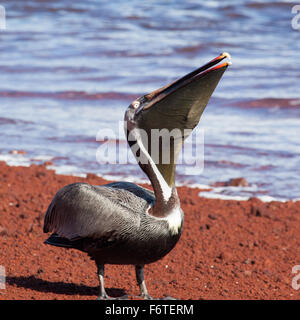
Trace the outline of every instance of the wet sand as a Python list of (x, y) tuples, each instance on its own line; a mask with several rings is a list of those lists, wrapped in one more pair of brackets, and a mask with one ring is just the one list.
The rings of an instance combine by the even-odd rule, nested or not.
[[(178, 190), (185, 216), (183, 235), (174, 250), (159, 262), (146, 266), (145, 277), (149, 292), (153, 297), (158, 298), (167, 295), (180, 299), (298, 299), (300, 292), (293, 289), (291, 284), (293, 278), (292, 267), (300, 263), (299, 257), (300, 237), (299, 229), (300, 217), (300, 202), (276, 202), (264, 203), (257, 199), (242, 201), (221, 200), (200, 198), (198, 194), (200, 190), (181, 187)], [(94, 175), (89, 175), (85, 178), (57, 175), (43, 166), (19, 167), (11, 167), (0, 161), (0, 264), (6, 268), (6, 289), (0, 290), (0, 299), (29, 299), (96, 299), (98, 291), (98, 283), (95, 264), (86, 254), (72, 249), (65, 249), (48, 246), (43, 243), (48, 236), (42, 232), (44, 214), (52, 198), (58, 189), (67, 184), (80, 181), (101, 185), (108, 182)], [(130, 266), (106, 266), (105, 282), (108, 294), (114, 296), (125, 294), (135, 295), (139, 293), (135, 281), (134, 268)]]

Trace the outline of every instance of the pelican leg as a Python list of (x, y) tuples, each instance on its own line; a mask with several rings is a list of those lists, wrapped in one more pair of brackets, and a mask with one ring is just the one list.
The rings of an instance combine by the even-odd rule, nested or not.
[(148, 293), (148, 291), (145, 283), (144, 276), (144, 265), (137, 265), (135, 266), (136, 276), (137, 282), (139, 286), (141, 294), (141, 297), (145, 299), (153, 299)]
[(97, 263), (97, 272), (99, 279), (99, 295), (97, 298), (97, 300), (123, 300), (128, 298), (128, 296), (126, 295), (115, 298), (113, 297), (109, 297), (106, 292), (105, 290), (104, 283), (104, 265), (100, 264), (99, 266)]
[(97, 300), (110, 299), (105, 290), (104, 283), (104, 265), (97, 265), (97, 272), (99, 279), (99, 295), (97, 299)]

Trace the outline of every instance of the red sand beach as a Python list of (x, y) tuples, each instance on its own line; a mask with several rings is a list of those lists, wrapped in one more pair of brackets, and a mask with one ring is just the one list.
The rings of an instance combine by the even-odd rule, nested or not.
[[(178, 190), (185, 216), (183, 235), (174, 250), (162, 260), (145, 267), (145, 277), (150, 295), (159, 299), (163, 294), (180, 299), (298, 299), (300, 292), (292, 288), (293, 266), (300, 264), (299, 252), (300, 244), (299, 224), (300, 220), (300, 202), (276, 202), (264, 203), (257, 199), (245, 201), (230, 201), (200, 198), (198, 190), (180, 186)], [(72, 249), (67, 250), (46, 245), (43, 243), (47, 236), (42, 230), (45, 211), (57, 190), (67, 184), (80, 181), (101, 185), (108, 182), (94, 175), (88, 175), (86, 179), (72, 176), (57, 175), (43, 166), (19, 167), (10, 167), (1, 161), (0, 166), (0, 265), (4, 266), (6, 271), (6, 288), (0, 291), (0, 300), (15, 299), (96, 299), (98, 291), (98, 282), (95, 263), (85, 254)], [(139, 293), (135, 280), (134, 268), (130, 266), (107, 266), (105, 278), (108, 295), (117, 296), (124, 294), (135, 295)]]

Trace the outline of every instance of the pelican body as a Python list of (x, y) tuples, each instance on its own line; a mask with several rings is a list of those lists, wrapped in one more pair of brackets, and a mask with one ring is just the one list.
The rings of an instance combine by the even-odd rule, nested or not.
[[(52, 232), (50, 236), (44, 243), (56, 246), (68, 248), (73, 248), (86, 252), (95, 262), (97, 266), (100, 285), (99, 299), (108, 299), (104, 286), (104, 264), (134, 265), (136, 270), (136, 276), (142, 297), (150, 299), (144, 279), (144, 265), (154, 262), (162, 258), (172, 250), (180, 238), (183, 226), (184, 214), (180, 206), (180, 202), (175, 185), (175, 174), (176, 160), (184, 141), (197, 124), (215, 88), (230, 62), (219, 63), (226, 58), (230, 58), (229, 54), (224, 53), (208, 63), (178, 80), (151, 93), (138, 98), (130, 104), (125, 113), (125, 131), (128, 143), (136, 158), (139, 165), (150, 180), (153, 192), (130, 182), (116, 182), (100, 186), (94, 186), (84, 183), (76, 183), (68, 185), (59, 190), (48, 207), (45, 217), (43, 229), (45, 233)], [(174, 133), (167, 144), (160, 139), (158, 147), (154, 150), (147, 148), (154, 141), (151, 133), (154, 129), (159, 130), (165, 129)], [(167, 153), (169, 160), (166, 164), (162, 158), (162, 153)]]

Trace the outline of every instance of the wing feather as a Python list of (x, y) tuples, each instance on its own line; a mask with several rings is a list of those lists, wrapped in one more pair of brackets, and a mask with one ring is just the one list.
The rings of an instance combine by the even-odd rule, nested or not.
[[(140, 212), (149, 206), (151, 191), (139, 191), (135, 190), (136, 193), (128, 191), (124, 188), (117, 188), (116, 185), (94, 186), (84, 183), (75, 183), (64, 187), (58, 191), (51, 203), (45, 215), (44, 228), (44, 232), (55, 232), (60, 236), (72, 240), (80, 238), (105, 238), (114, 240), (138, 229), (140, 224)], [(147, 200), (137, 195), (139, 192), (148, 196)]]

